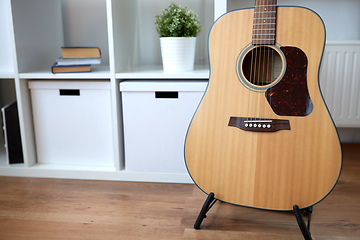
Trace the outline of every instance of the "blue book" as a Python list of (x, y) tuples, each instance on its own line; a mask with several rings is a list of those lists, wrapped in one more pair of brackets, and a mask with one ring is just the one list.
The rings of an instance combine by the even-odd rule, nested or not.
[(90, 64), (82, 65), (59, 65), (55, 63), (55, 64), (52, 65), (51, 69), (52, 73), (78, 73), (87, 72), (91, 72), (91, 66)]

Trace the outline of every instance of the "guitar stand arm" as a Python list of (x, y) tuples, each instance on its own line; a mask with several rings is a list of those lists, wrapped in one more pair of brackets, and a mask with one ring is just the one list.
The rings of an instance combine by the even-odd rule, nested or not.
[[(294, 205), (293, 208), (294, 213), (298, 223), (300, 229), (305, 240), (312, 240), (311, 233), (310, 235), (310, 230), (311, 214), (313, 210), (313, 207), (311, 206), (304, 209), (299, 209), (298, 205)], [(303, 216), (304, 211), (306, 211), (308, 214), (308, 223), (306, 227), (306, 225)]]
[[(312, 238), (310, 233), (310, 229), (311, 215), (313, 210), (312, 206), (299, 210), (301, 209), (297, 206), (299, 205), (294, 205), (293, 208), (297, 222), (304, 238), (306, 240), (312, 240)], [(194, 229), (200, 229), (200, 226), (204, 218), (206, 218), (206, 214), (216, 202), (217, 200), (214, 196), (214, 192), (210, 192), (212, 193), (209, 193), (207, 198), (204, 203), (202, 208), (194, 225)], [(308, 223), (306, 227), (306, 225), (303, 216), (304, 212), (308, 212)]]
[(205, 217), (206, 219), (206, 213), (210, 210), (212, 206), (216, 203), (217, 199), (214, 198), (214, 193), (210, 192), (212, 193), (209, 193), (207, 198), (205, 202), (204, 203), (202, 208), (194, 225), (195, 230), (196, 229), (199, 229), (202, 222)]

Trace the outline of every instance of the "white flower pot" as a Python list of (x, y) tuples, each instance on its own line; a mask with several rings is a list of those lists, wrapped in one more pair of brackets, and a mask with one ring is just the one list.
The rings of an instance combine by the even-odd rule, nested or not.
[(195, 51), (196, 43), (196, 37), (161, 37), (160, 40), (162, 58), (163, 68), (165, 72), (171, 72), (192, 71), (194, 68)]

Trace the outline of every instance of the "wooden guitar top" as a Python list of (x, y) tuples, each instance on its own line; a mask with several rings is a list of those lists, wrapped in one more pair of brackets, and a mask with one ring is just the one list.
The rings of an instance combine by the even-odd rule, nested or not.
[[(300, 94), (307, 102), (301, 105), (307, 104), (300, 114), (276, 109), (273, 102), (268, 101), (265, 90), (255, 90), (241, 82), (242, 73), (239, 67), (245, 49), (251, 48), (254, 13), (254, 9), (237, 10), (224, 15), (215, 22), (210, 32), (209, 38), (210, 78), (208, 87), (188, 129), (185, 145), (185, 159), (188, 170), (196, 185), (207, 193), (213, 192), (217, 199), (239, 205), (272, 210), (291, 210), (295, 204), (302, 208), (316, 204), (328, 195), (335, 185), (340, 174), (342, 162), (341, 149), (336, 129), (322, 97), (319, 86), (318, 73), (324, 46), (325, 33), (324, 24), (317, 14), (307, 9), (298, 7), (278, 7), (276, 23), (276, 50), (282, 52), (288, 51), (289, 55), (282, 54), (282, 61), (288, 63), (284, 68), (283, 75), (278, 83), (274, 85), (273, 94), (277, 97), (277, 104), (295, 104), (297, 98), (286, 89), (275, 89), (286, 77), (290, 85), (297, 71), (298, 55), (303, 55), (304, 69), (302, 75), (305, 80), (305, 92)], [(269, 119), (283, 125), (275, 131), (244, 131), (250, 110), (253, 124), (260, 123), (263, 130), (268, 128), (266, 124), (262, 125), (261, 119)]]

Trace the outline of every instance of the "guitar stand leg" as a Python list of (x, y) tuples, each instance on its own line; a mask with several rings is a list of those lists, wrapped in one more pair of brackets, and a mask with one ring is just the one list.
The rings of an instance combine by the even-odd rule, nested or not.
[[(293, 208), (298, 224), (303, 236), (305, 240), (312, 240), (312, 238), (310, 233), (310, 229), (311, 213), (312, 213), (313, 207), (311, 206), (302, 210), (299, 209), (298, 205), (294, 205)], [(306, 226), (303, 216), (304, 211), (308, 212), (308, 225)]]
[(205, 217), (206, 219), (206, 214), (215, 203), (218, 200), (214, 198), (214, 193), (210, 192), (212, 193), (209, 193), (207, 198), (205, 202), (204, 203), (202, 208), (194, 225), (195, 230), (196, 229), (199, 229), (202, 222)]

